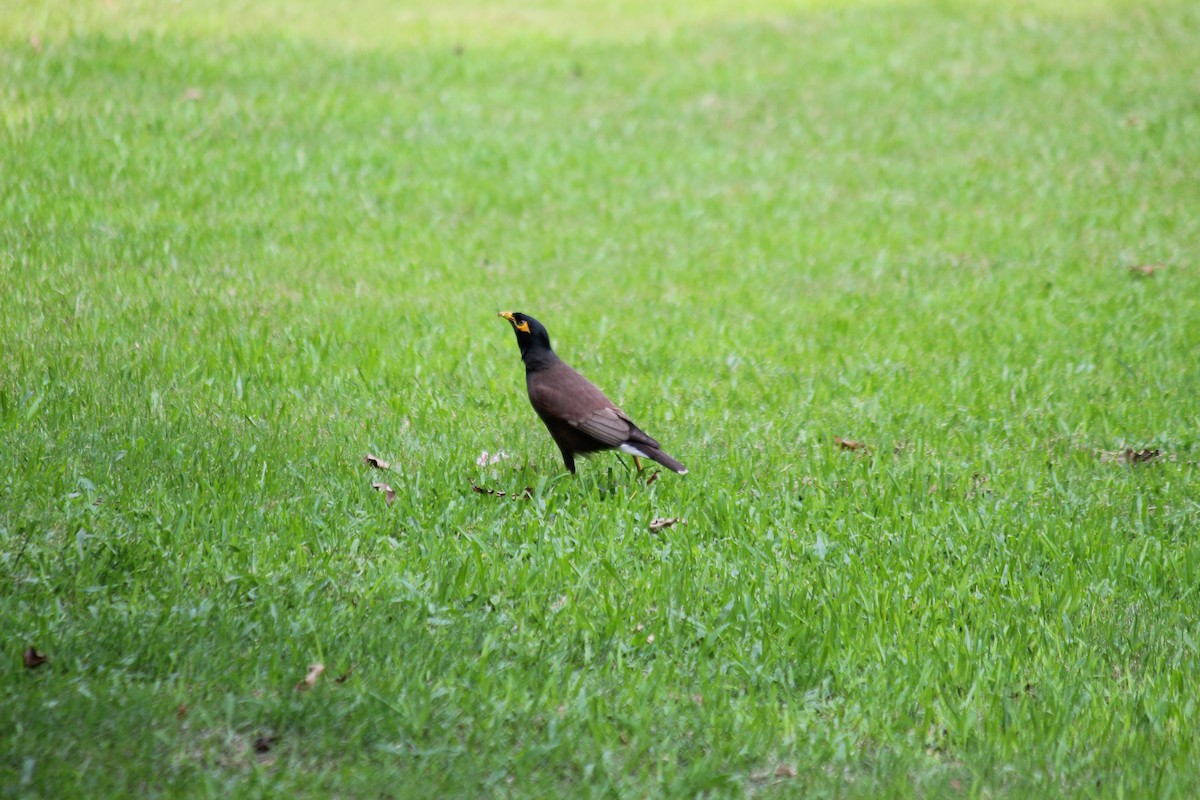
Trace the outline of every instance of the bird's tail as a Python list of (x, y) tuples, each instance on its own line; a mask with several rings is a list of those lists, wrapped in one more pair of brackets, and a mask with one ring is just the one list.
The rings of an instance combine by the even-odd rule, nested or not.
[(645, 452), (646, 457), (679, 474), (687, 474), (688, 470), (684, 465), (667, 454), (660, 449), (654, 448), (643, 448)]

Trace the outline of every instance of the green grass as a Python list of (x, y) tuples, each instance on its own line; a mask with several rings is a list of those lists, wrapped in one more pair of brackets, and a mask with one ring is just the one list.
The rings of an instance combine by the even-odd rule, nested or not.
[[(1200, 6), (1190, 2), (833, 3), (523, 4), (165, 4), (6, 3), (0, 15), (0, 708), (0, 788), (18, 797), (197, 796), (1197, 796), (1200, 443)], [(528, 312), (545, 322), (557, 348), (691, 468), (645, 486), (610, 453), (587, 460), (571, 479), (524, 397), (522, 367), (501, 307)], [(1154, 463), (1128, 465), (1110, 456), (1126, 447), (1162, 450)], [(294, 689), (314, 661), (328, 668), (311, 692)], [(658, 515), (688, 520), (654, 535), (646, 527)], [(386, 476), (362, 464), (368, 451), (393, 462)], [(399, 493), (389, 508), (370, 482), (383, 479)], [(29, 645), (50, 659), (36, 670), (21, 665)], [(497, 466), (475, 466), (481, 450), (510, 454)], [(842, 451), (834, 437), (863, 440), (870, 450)]]

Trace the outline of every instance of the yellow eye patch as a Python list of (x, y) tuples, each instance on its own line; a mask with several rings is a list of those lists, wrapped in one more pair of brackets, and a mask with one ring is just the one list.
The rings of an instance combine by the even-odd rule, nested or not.
[(530, 327), (528, 321), (517, 321), (514, 313), (505, 311), (506, 312), (499, 312), (498, 316), (502, 317), (511, 322), (517, 332), (530, 333)]

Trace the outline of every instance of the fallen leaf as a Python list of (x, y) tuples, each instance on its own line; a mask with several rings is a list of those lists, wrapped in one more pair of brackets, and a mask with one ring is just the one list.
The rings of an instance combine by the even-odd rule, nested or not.
[(656, 533), (665, 528), (671, 527), (676, 524), (686, 524), (686, 520), (679, 518), (656, 518), (649, 523), (649, 529), (652, 533)]
[(335, 679), (335, 683), (339, 684), (343, 684), (350, 676), (354, 670), (354, 668), (352, 664), (344, 673)]
[(1123, 460), (1129, 463), (1145, 463), (1156, 459), (1160, 457), (1161, 453), (1158, 449), (1144, 449), (1135, 451), (1131, 448), (1127, 448), (1123, 454)]
[(646, 480), (645, 482), (647, 486), (652, 484), (660, 477), (661, 471), (655, 470)]
[(36, 668), (42, 665), (48, 661), (47, 657), (42, 653), (33, 647), (29, 647), (24, 652), (23, 657), (24, 667), (31, 669)]
[(974, 498), (980, 495), (991, 495), (993, 491), (987, 488), (989, 478), (981, 473), (976, 472), (971, 475), (971, 487), (966, 493), (966, 498)]
[(797, 777), (797, 771), (794, 766), (786, 764), (779, 764), (775, 771), (775, 778), (793, 778)]
[(1161, 451), (1157, 449), (1146, 449), (1136, 450), (1132, 448), (1125, 448), (1124, 450), (1110, 451), (1096, 451), (1102, 462), (1118, 462), (1130, 464), (1148, 463), (1162, 457)]
[(320, 663), (316, 663), (309, 666), (308, 672), (304, 679), (297, 683), (295, 687), (297, 691), (305, 691), (313, 688), (317, 680), (325, 669), (324, 665)]
[(396, 491), (386, 483), (380, 482), (372, 482), (372, 488), (384, 492), (386, 504), (389, 506), (393, 503), (396, 497)]
[(374, 455), (368, 454), (364, 460), (366, 464), (375, 468), (383, 470), (387, 470), (389, 467), (389, 463)]
[(177, 720), (181, 720), (185, 719), (188, 713), (188, 707), (184, 703), (180, 703), (176, 710), (175, 715)]
[(29, 43), (34, 51), (40, 53), (42, 50), (42, 42), (41, 38), (38, 34), (34, 33), (29, 36)]
[[(500, 498), (508, 496), (506, 491), (477, 485), (472, 482), (471, 485), (472, 491), (478, 494)], [(511, 496), (513, 500), (524, 499), (530, 499), (534, 497), (535, 491), (533, 487), (527, 486), (519, 493), (515, 493)]]
[(864, 443), (854, 440), (839, 437), (835, 437), (834, 440), (836, 444), (843, 449), (854, 451), (866, 448)]
[(1155, 273), (1164, 269), (1164, 265), (1158, 264), (1142, 264), (1129, 267), (1130, 271), (1136, 276), (1145, 277), (1152, 277)]
[(257, 737), (252, 746), (255, 753), (261, 754), (269, 752), (278, 738), (273, 735), (267, 734)]
[(194, 102), (203, 98), (203, 92), (201, 89), (194, 87), (190, 87), (183, 93), (183, 100), (187, 102)]

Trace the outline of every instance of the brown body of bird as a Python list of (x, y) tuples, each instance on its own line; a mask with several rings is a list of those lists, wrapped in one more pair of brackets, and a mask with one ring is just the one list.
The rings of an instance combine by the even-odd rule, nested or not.
[(687, 474), (687, 468), (664, 452), (659, 443), (636, 426), (631, 419), (595, 386), (556, 355), (551, 348), (547, 331), (537, 320), (518, 312), (502, 312), (498, 315), (509, 321), (515, 333), (526, 370), (526, 386), (531, 405), (544, 423), (561, 452), (566, 468), (575, 473), (575, 456), (606, 450), (618, 450), (631, 455), (640, 471), (640, 458), (650, 459), (679, 474)]

